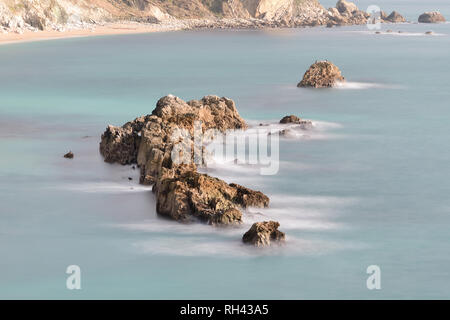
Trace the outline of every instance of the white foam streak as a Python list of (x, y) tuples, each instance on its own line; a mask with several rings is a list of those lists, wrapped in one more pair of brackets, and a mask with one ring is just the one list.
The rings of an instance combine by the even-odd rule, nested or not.
[(111, 194), (127, 192), (148, 192), (152, 190), (152, 188), (147, 186), (139, 185), (135, 183), (131, 184), (121, 183), (115, 183), (111, 182), (109, 183), (103, 182), (95, 183), (94, 182), (90, 183), (68, 184), (57, 188), (62, 188), (67, 190), (80, 192), (91, 193), (106, 193)]
[(405, 32), (391, 31), (393, 32), (380, 31), (377, 33), (374, 31), (350, 31), (348, 32), (355, 33), (368, 34), (376, 36), (387, 36), (408, 37), (423, 37), (442, 36), (446, 36), (446, 34), (440, 33), (436, 33), (426, 34), (424, 30), (424, 32)]
[(351, 82), (347, 81), (347, 82), (337, 82), (333, 88), (337, 89), (352, 90), (358, 90), (377, 89), (397, 89), (401, 87), (397, 86), (378, 83), (362, 82)]
[(344, 243), (338, 244), (327, 241), (315, 240), (310, 240), (288, 236), (287, 241), (284, 245), (265, 248), (255, 248), (244, 244), (240, 241), (219, 242), (213, 241), (209, 238), (197, 237), (179, 239), (171, 237), (164, 237), (147, 241), (141, 241), (133, 243), (133, 247), (139, 252), (147, 254), (160, 255), (187, 256), (194, 257), (200, 256), (209, 257), (213, 256), (225, 258), (229, 257), (242, 258), (248, 258), (265, 256), (302, 255), (319, 255), (338, 250), (357, 248), (356, 245)]

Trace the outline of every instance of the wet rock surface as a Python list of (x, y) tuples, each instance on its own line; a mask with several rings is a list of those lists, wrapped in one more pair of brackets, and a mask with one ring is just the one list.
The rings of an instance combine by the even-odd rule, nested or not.
[(278, 230), (279, 226), (280, 226), (279, 222), (273, 221), (266, 221), (264, 222), (260, 222), (254, 223), (250, 229), (245, 233), (242, 239), (244, 243), (258, 247), (265, 247), (269, 246), (273, 244), (282, 244), (285, 240), (285, 234)]

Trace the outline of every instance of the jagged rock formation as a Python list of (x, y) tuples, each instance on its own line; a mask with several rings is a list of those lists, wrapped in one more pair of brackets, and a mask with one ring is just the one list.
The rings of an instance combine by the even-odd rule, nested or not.
[[(347, 1), (343, 0), (339, 0), (336, 5), (336, 8), (332, 8), (328, 9), (329, 20), (326, 27), (340, 26), (347, 25), (356, 25), (365, 24), (371, 19), (372, 19), (370, 14), (364, 11), (360, 10), (354, 3)], [(380, 17), (380, 22), (397, 23), (401, 23), (407, 21), (398, 12), (394, 11), (389, 15), (382, 11), (381, 10)]]
[(394, 10), (391, 14), (384, 19), (386, 22), (397, 23), (401, 23), (406, 22), (406, 20), (402, 15), (395, 11)]
[(304, 75), (303, 79), (301, 81), (298, 85), (298, 87), (311, 87), (315, 88), (332, 87), (338, 82), (342, 82), (346, 80), (342, 75), (340, 69), (331, 62), (327, 61), (319, 61), (311, 65)]
[(327, 24), (328, 27), (337, 26), (359, 24), (366, 24), (369, 18), (370, 18), (370, 14), (369, 14), (364, 11), (359, 10), (357, 6), (354, 3), (343, 0), (339, 0), (336, 5), (336, 8), (330, 8), (328, 12), (329, 14), (329, 21)]
[(419, 16), (418, 21), (420, 23), (439, 23), (446, 22), (446, 20), (442, 14), (438, 12), (427, 12)]
[[(137, 164), (141, 171), (140, 183), (153, 185), (153, 190), (156, 195), (158, 213), (179, 221), (191, 221), (197, 219), (212, 224), (227, 224), (240, 223), (242, 219), (241, 208), (254, 207), (267, 207), (270, 199), (261, 192), (252, 190), (236, 184), (229, 184), (221, 180), (197, 172), (197, 165), (192, 162), (194, 151), (201, 152), (191, 138), (198, 134), (203, 134), (209, 129), (215, 129), (224, 132), (228, 130), (238, 130), (248, 128), (245, 122), (240, 116), (232, 100), (215, 96), (207, 96), (200, 100), (184, 101), (177, 97), (169, 95), (160, 99), (151, 115), (141, 117), (120, 127), (108, 126), (101, 139), (100, 151), (107, 163)], [(181, 139), (180, 132), (184, 132), (190, 139)]]
[(257, 247), (264, 247), (269, 246), (273, 243), (279, 244), (285, 242), (285, 234), (278, 230), (280, 223), (273, 221), (262, 222), (254, 223), (250, 229), (245, 233), (242, 239), (244, 243), (253, 245)]

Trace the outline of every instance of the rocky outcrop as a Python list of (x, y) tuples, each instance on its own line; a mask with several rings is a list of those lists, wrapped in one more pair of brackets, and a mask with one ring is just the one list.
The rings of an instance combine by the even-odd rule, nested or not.
[(340, 26), (345, 25), (353, 25), (366, 24), (370, 15), (364, 11), (359, 10), (357, 6), (353, 3), (348, 1), (343, 0), (339, 0), (336, 5), (336, 8), (331, 8), (328, 10), (329, 20), (326, 27)]
[(336, 83), (345, 81), (345, 79), (342, 75), (340, 69), (331, 62), (327, 61), (319, 61), (311, 65), (304, 75), (302, 80), (298, 85), (298, 87), (309, 87), (318, 88), (329, 87), (333, 87)]
[(257, 247), (264, 247), (269, 246), (275, 243), (280, 244), (285, 241), (285, 234), (278, 230), (280, 223), (273, 221), (268, 221), (264, 222), (260, 222), (254, 223), (250, 229), (245, 233), (242, 239), (244, 243), (256, 246)]
[[(369, 19), (373, 19), (370, 14), (366, 12), (359, 9), (354, 3), (347, 1), (343, 0), (339, 0), (336, 5), (336, 8), (332, 8), (328, 9), (329, 20), (326, 27), (340, 26), (351, 25), (359, 25), (368, 23)], [(379, 21), (382, 22), (397, 23), (401, 23), (406, 21), (398, 12), (394, 11), (389, 15), (382, 11), (380, 12)]]
[(394, 10), (391, 14), (384, 19), (386, 22), (397, 23), (402, 23), (406, 22), (406, 20), (402, 15), (395, 11)]
[(140, 183), (152, 185), (157, 201), (157, 212), (161, 215), (180, 221), (186, 222), (200, 220), (210, 224), (233, 224), (242, 222), (242, 214), (240, 209), (250, 207), (267, 207), (270, 199), (264, 194), (233, 183), (229, 184), (219, 179), (197, 172), (197, 165), (203, 162), (195, 162), (194, 152), (202, 154), (203, 150), (194, 144), (193, 137), (204, 134), (208, 129), (214, 129), (224, 133), (228, 130), (239, 130), (248, 128), (245, 121), (241, 118), (232, 100), (215, 96), (207, 96), (200, 100), (184, 101), (177, 97), (169, 95), (160, 99), (151, 115), (141, 117), (120, 127), (108, 126), (101, 139), (100, 151), (107, 163), (136, 164), (140, 167)]
[(442, 14), (438, 12), (427, 12), (419, 16), (418, 21), (420, 23), (439, 23), (446, 22), (446, 20)]

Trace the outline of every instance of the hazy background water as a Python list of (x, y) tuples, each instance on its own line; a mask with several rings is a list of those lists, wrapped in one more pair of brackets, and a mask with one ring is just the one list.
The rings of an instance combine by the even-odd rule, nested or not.
[[(0, 298), (273, 298), (449, 298), (450, 182), (448, 140), (450, 129), (448, 78), (449, 24), (383, 26), (407, 33), (376, 35), (362, 27), (331, 29), (322, 28), (269, 31), (182, 32), (73, 39), (0, 46)], [(214, 94), (234, 98), (242, 116), (253, 124), (276, 121), (286, 114), (295, 114), (318, 121), (321, 128), (308, 139), (282, 140), (280, 147), (281, 167), (278, 176), (260, 176), (251, 168), (228, 167), (212, 170), (211, 174), (261, 190), (271, 196), (272, 204), (269, 210), (254, 210), (246, 215), (246, 224), (237, 229), (218, 229), (202, 225), (183, 225), (156, 217), (153, 195), (148, 188), (137, 185), (137, 172), (128, 167), (104, 164), (98, 152), (100, 135), (108, 123), (118, 125), (152, 111), (158, 98), (169, 93), (188, 99)], [(240, 244), (240, 238), (252, 221), (271, 218), (279, 221), (288, 238), (286, 247), (267, 251), (253, 250)], [(296, 85), (309, 65), (318, 59), (329, 59), (339, 66), (350, 83), (347, 88), (324, 90), (297, 89)], [(82, 291), (73, 292), (65, 289), (66, 267), (73, 263), (82, 267)], [(374, 292), (366, 289), (366, 267), (374, 263), (382, 268), (382, 290)], [(71, 149), (75, 154), (75, 160), (65, 160), (61, 156)], [(437, 32), (436, 36), (423, 36), (430, 28)], [(418, 7), (411, 15), (425, 11), (425, 7)]]

